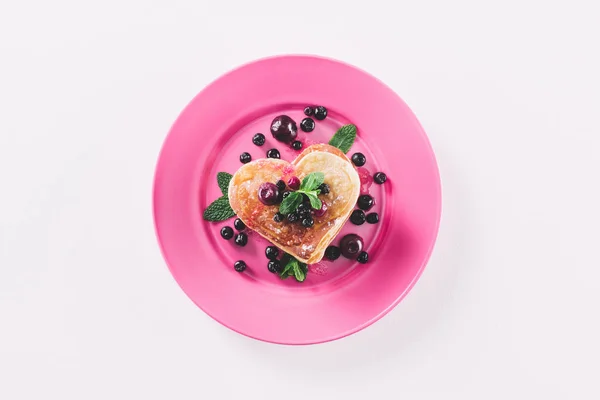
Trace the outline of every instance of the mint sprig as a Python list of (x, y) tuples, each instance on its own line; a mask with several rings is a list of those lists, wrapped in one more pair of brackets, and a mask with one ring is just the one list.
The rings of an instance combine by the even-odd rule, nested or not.
[(292, 192), (284, 199), (280, 205), (279, 212), (285, 215), (289, 214), (295, 211), (302, 202), (302, 194), (298, 191)]
[(214, 201), (205, 209), (203, 214), (203, 218), (208, 221), (224, 221), (236, 215), (231, 208), (227, 197), (224, 196), (219, 198)]
[(316, 190), (324, 181), (325, 177), (324, 173), (320, 172), (314, 172), (307, 175), (302, 181), (300, 187), (300, 191), (309, 191)]
[(301, 262), (288, 254), (285, 254), (281, 262), (285, 264), (282, 270), (279, 274), (280, 279), (286, 279), (290, 276), (292, 276), (299, 282), (303, 282), (306, 278), (308, 268), (306, 264)]
[(236, 215), (230, 205), (228, 197), (228, 186), (232, 178), (231, 174), (224, 172), (217, 172), (217, 182), (223, 195), (214, 201), (204, 210), (203, 215), (204, 220), (213, 222), (226, 220)]
[(293, 213), (302, 202), (303, 194), (308, 197), (313, 209), (320, 209), (322, 205), (321, 200), (317, 197), (320, 192), (318, 188), (324, 182), (325, 176), (323, 172), (314, 172), (307, 175), (302, 181), (300, 187), (297, 191), (291, 193), (284, 199), (280, 205), (279, 212), (285, 215)]
[(228, 196), (228, 190), (229, 184), (232, 178), (232, 175), (226, 172), (218, 172), (217, 175), (217, 181), (223, 195), (224, 196)]
[(353, 144), (356, 138), (357, 132), (356, 126), (352, 124), (348, 124), (341, 127), (334, 135), (329, 141), (329, 145), (333, 146), (338, 148), (345, 153), (349, 151)]

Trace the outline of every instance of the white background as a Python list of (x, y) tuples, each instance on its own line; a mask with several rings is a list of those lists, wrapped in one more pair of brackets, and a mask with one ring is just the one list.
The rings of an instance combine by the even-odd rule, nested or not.
[[(600, 214), (600, 14), (592, 1), (364, 1), (238, 1), (25, 1), (0, 1), (0, 399), (586, 399), (600, 399), (598, 380), (600, 352), (600, 263), (598, 255)], [(427, 131), (438, 158), (443, 184), (444, 207), (441, 230), (434, 254), (418, 285), (394, 311), (365, 331), (333, 343), (304, 347), (275, 346), (245, 338), (217, 324), (192, 304), (171, 277), (158, 251), (151, 214), (151, 187), (155, 162), (166, 132), (183, 107), (203, 87), (229, 69), (255, 58), (282, 53), (313, 53), (341, 59), (361, 67), (386, 82), (411, 106)]]

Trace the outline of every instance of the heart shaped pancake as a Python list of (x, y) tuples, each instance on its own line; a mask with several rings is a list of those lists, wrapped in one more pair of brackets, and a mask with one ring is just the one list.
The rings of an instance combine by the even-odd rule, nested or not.
[[(321, 260), (325, 251), (349, 217), (354, 208), (360, 192), (360, 178), (355, 168), (343, 152), (332, 146), (325, 144), (318, 144), (307, 147), (292, 163), (278, 159), (266, 158), (253, 161), (242, 166), (233, 176), (229, 184), (228, 193), (230, 204), (233, 210), (248, 228), (252, 229), (281, 249), (304, 263), (312, 264)], [(286, 182), (294, 175), (301, 179), (312, 172), (322, 172), (325, 176), (324, 182), (330, 186), (330, 193), (318, 196), (328, 207), (327, 212), (321, 217), (314, 217), (314, 226), (307, 228), (298, 223), (291, 223), (286, 220), (278, 223), (272, 219), (279, 209), (279, 205), (267, 206), (258, 199), (258, 189), (261, 184), (267, 182), (275, 183), (279, 180)]]

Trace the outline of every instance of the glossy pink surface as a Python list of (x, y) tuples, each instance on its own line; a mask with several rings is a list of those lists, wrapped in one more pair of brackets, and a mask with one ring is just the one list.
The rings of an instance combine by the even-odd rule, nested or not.
[[(358, 331), (380, 318), (396, 305), (414, 284), (425, 266), (435, 242), (441, 211), (440, 181), (434, 155), (425, 134), (414, 115), (396, 94), (374, 77), (349, 65), (328, 59), (309, 56), (282, 56), (257, 61), (243, 66), (219, 78), (194, 98), (175, 122), (165, 142), (157, 165), (154, 190), (154, 214), (157, 235), (165, 258), (174, 277), (185, 292), (199, 307), (219, 322), (238, 332), (257, 339), (284, 344), (309, 344), (337, 339)], [(268, 271), (264, 250), (269, 242), (252, 233), (247, 246), (242, 248), (220, 238), (219, 231), (223, 225), (233, 226), (233, 219), (218, 224), (202, 221), (202, 210), (221, 194), (215, 180), (217, 171), (235, 172), (240, 165), (239, 155), (246, 150), (255, 159), (264, 157), (267, 150), (274, 147), (280, 150), (282, 159), (290, 161), (299, 153), (270, 137), (269, 126), (274, 116), (284, 113), (301, 123), (304, 105), (325, 105), (330, 113), (324, 121), (316, 121), (316, 129), (308, 134), (298, 129), (298, 138), (306, 145), (327, 141), (342, 124), (353, 123), (358, 127), (358, 139), (348, 154), (360, 151), (366, 155), (367, 162), (360, 172), (364, 180), (363, 190), (376, 198), (376, 204), (370, 212), (380, 213), (380, 224), (355, 226), (348, 222), (334, 243), (346, 233), (356, 233), (364, 238), (370, 261), (365, 265), (341, 258), (334, 262), (325, 261), (310, 267), (307, 280), (301, 284), (290, 278), (284, 281)], [(383, 186), (372, 183), (371, 175), (378, 171), (386, 172), (388, 180)], [(251, 143), (252, 136), (258, 132), (264, 133), (268, 141), (260, 148)], [(233, 269), (233, 262), (239, 259), (246, 260), (248, 268), (242, 275)]]

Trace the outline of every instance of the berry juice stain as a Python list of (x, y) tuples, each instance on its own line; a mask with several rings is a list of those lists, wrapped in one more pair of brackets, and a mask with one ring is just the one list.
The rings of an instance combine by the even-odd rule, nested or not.
[(326, 275), (328, 270), (328, 266), (323, 262), (319, 262), (317, 263), (308, 265), (308, 269), (309, 273), (319, 276), (324, 276)]
[(373, 183), (373, 178), (370, 172), (367, 168), (362, 167), (357, 169), (361, 183), (361, 187), (360, 194), (370, 194), (369, 189)]

